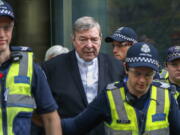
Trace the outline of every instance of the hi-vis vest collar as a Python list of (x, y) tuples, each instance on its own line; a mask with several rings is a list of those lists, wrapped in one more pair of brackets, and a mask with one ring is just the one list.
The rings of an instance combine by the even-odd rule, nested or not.
[(180, 91), (177, 85), (174, 84), (169, 81), (169, 78), (168, 78), (165, 80), (167, 84), (168, 82), (171, 86), (171, 92), (173, 96), (174, 94), (174, 98), (177, 100), (178, 99), (180, 95)]
[[(174, 84), (169, 81), (169, 77), (165, 78), (167, 79), (161, 80), (153, 80), (153, 83), (158, 83), (162, 86), (166, 86), (165, 85), (167, 86), (171, 89), (169, 89), (172, 95), (174, 95), (175, 100), (176, 99), (179, 98), (180, 94), (180, 90), (178, 90), (178, 87)], [(168, 86), (168, 85), (169, 85), (170, 86)]]
[[(18, 61), (14, 61), (10, 67), (7, 74), (6, 79), (7, 80), (0, 80), (4, 83), (0, 85), (1, 92), (3, 96), (1, 101), (0, 104), (1, 107), (0, 112), (0, 127), (1, 125), (0, 131), (0, 135), (16, 135), (15, 130), (14, 132), (15, 127), (20, 125), (13, 124), (15, 119), (17, 120), (17, 115), (21, 113), (21, 112), (26, 113), (30, 113), (31, 115), (33, 111), (36, 106), (34, 99), (31, 92), (31, 87), (33, 72), (33, 56), (32, 52), (20, 52), (22, 56), (22, 58)], [(23, 131), (23, 128), (22, 130), (19, 126), (19, 130)], [(28, 116), (23, 119), (28, 119)], [(20, 120), (22, 119), (23, 121), (22, 117)]]
[(162, 70), (159, 74), (160, 80), (166, 80), (167, 79), (169, 75), (167, 70), (163, 69)]
[[(140, 135), (138, 125), (136, 112), (134, 108), (126, 102), (125, 101), (125, 91), (123, 87), (119, 88), (116, 88), (112, 90), (107, 90), (107, 94), (110, 104), (112, 121), (109, 125), (109, 123), (105, 123), (106, 125), (106, 131), (107, 135)], [(169, 125), (168, 118), (170, 106), (169, 92), (159, 87), (152, 86), (150, 100), (151, 98), (148, 108), (146, 117), (145, 132), (143, 135), (169, 135)]]

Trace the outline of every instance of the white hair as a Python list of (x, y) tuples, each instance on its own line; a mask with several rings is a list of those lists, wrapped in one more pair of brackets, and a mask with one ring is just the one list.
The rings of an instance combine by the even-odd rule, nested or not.
[(49, 48), (46, 52), (45, 57), (45, 61), (46, 61), (56, 56), (62, 54), (70, 52), (69, 51), (69, 49), (60, 45), (53, 45), (53, 46)]

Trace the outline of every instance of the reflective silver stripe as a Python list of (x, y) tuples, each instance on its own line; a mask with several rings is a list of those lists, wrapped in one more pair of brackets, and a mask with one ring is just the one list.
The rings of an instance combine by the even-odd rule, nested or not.
[(165, 90), (162, 88), (158, 87), (157, 90), (157, 104), (156, 113), (164, 113), (165, 97)]
[(127, 114), (125, 110), (124, 104), (124, 100), (123, 102), (121, 94), (120, 91), (120, 89), (119, 88), (117, 89), (112, 90), (112, 92), (114, 100), (118, 115), (119, 115), (118, 118), (119, 116), (119, 120), (128, 120)]
[(132, 135), (132, 131), (123, 131), (117, 130), (113, 130), (110, 128), (106, 127), (105, 130), (106, 135)]
[(22, 76), (27, 76), (28, 64), (28, 53), (26, 52), (21, 52), (22, 56), (22, 60), (21, 58), (20, 63), (19, 75)]
[(7, 106), (10, 107), (16, 107), (14, 106), (23, 107), (32, 108), (36, 108), (36, 106), (34, 98), (30, 96), (24, 95), (8, 95)]
[(160, 129), (151, 131), (147, 131), (142, 135), (169, 135), (169, 128), (164, 128), (166, 129)]

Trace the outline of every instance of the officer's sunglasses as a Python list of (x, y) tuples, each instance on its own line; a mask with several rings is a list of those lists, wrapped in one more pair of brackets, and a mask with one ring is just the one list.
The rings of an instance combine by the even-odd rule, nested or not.
[(115, 47), (119, 47), (132, 46), (133, 43), (132, 42), (128, 42), (124, 41), (126, 42), (119, 42), (119, 44), (112, 44), (113, 48)]

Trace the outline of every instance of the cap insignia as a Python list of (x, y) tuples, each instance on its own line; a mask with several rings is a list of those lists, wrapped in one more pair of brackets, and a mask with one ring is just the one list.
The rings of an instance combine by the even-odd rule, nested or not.
[(143, 44), (141, 48), (141, 51), (145, 53), (149, 53), (150, 51), (150, 49), (148, 45), (147, 44)]

